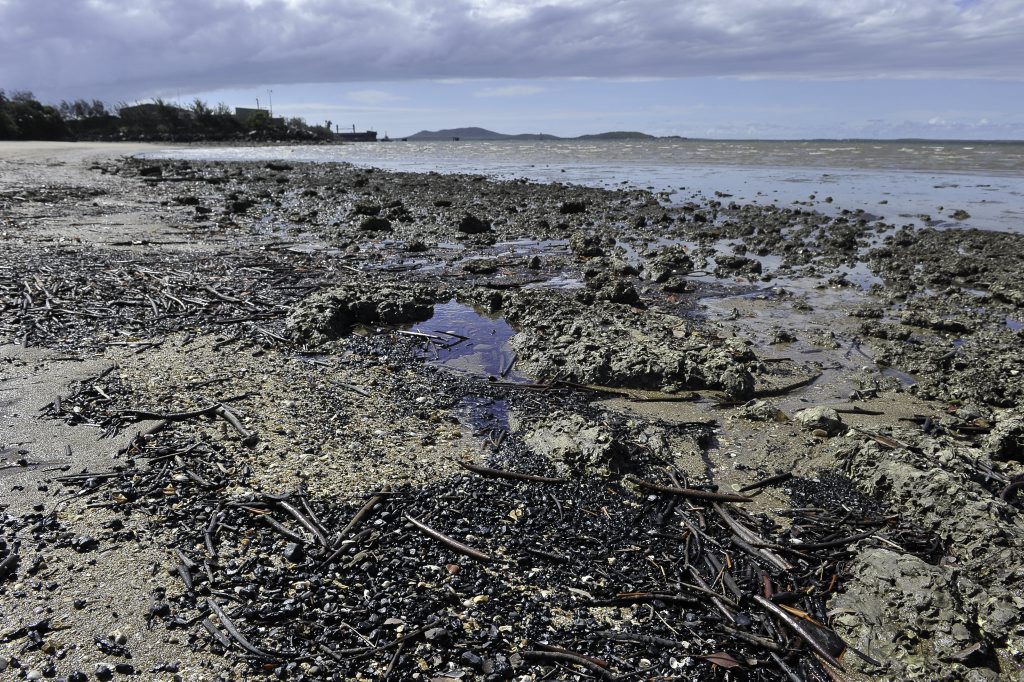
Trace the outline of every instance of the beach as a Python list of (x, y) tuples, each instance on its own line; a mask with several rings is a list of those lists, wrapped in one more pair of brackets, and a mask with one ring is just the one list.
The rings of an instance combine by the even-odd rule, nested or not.
[(1024, 474), (1024, 233), (1005, 207), (943, 205), (942, 214), (884, 217), (825, 195), (771, 203), (691, 184), (686, 191), (603, 175), (602, 182), (554, 181), (482, 169), (441, 173), (270, 156), (220, 160), (160, 145), (2, 143), (0, 147), (0, 519), (0, 678), (144, 675), (148, 679), (726, 679), (828, 679), (826, 669), (851, 679), (1023, 679), (1021, 478)]

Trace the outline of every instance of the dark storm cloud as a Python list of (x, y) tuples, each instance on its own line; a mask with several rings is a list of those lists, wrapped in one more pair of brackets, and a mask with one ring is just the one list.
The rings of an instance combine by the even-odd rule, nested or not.
[(1018, 0), (905, 2), (874, 0), (706, 0), (679, 2), (644, 0), (496, 0), (436, 2), (389, 0), (0, 0), (0, 88), (33, 88), (39, 95), (129, 97), (158, 92), (188, 92), (273, 83), (372, 81), (447, 78), (658, 77), (713, 76), (835, 78), (1020, 78), (1024, 61), (1024, 16)]

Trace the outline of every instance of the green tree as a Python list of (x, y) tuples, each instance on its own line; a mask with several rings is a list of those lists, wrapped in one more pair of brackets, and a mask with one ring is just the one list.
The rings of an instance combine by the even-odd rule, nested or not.
[(10, 100), (8, 99), (4, 90), (0, 88), (0, 139), (17, 139), (20, 132), (10, 110)]
[(250, 130), (261, 131), (270, 127), (271, 119), (269, 113), (264, 110), (259, 110), (252, 115), (248, 120), (246, 125)]
[(68, 137), (68, 130), (63, 117), (57, 108), (41, 104), (29, 91), (16, 91), (9, 95), (4, 94), (0, 103), (0, 135), (8, 139), (20, 139), (41, 140), (64, 139)]
[(191, 112), (196, 116), (197, 120), (206, 120), (213, 116), (214, 112), (203, 99), (196, 98), (190, 107)]

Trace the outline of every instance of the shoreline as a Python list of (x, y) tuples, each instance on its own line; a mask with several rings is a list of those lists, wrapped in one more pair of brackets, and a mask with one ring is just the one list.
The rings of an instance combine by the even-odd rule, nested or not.
[[(882, 667), (848, 654), (842, 663), (863, 678), (1021, 679), (1024, 626), (1018, 614), (1020, 578), (989, 567), (1018, 565), (1024, 553), (1020, 507), (1000, 499), (1022, 468), (1021, 328), (1023, 235), (899, 228), (858, 214), (823, 216), (806, 207), (735, 206), (707, 197), (668, 207), (655, 193), (285, 162), (227, 163), (119, 159), (108, 145), (27, 147), (3, 158), (0, 228), (5, 244), (2, 389), (12, 395), (1, 437), (0, 512), (10, 515), (1, 556), (20, 556), (0, 587), (0, 603), (19, 628), (45, 617), (68, 627), (38, 634), (51, 645), (21, 650), (22, 637), (0, 645), (0, 663), (18, 658), (22, 674), (53, 664), (60, 674), (123, 662), (125, 646), (135, 666), (166, 677), (260, 679), (290, 651), (299, 662), (286, 675), (374, 679), (388, 668), (409, 679), (463, 671), (464, 679), (539, 678), (559, 661), (536, 653), (544, 642), (590, 657), (615, 656), (612, 670), (716, 679), (732, 664), (783, 674), (761, 640), (783, 648), (787, 664), (806, 671), (829, 663), (754, 596), (764, 575), (775, 593), (807, 592), (794, 602)], [(728, 495), (782, 472), (791, 474), (716, 512), (707, 499), (654, 496), (634, 481)], [(468, 474), (458, 463), (571, 481), (563, 487)], [(487, 555), (483, 563), (417, 533), (407, 515)], [(722, 605), (678, 596), (678, 583), (704, 580)], [(682, 656), (673, 622), (690, 622), (703, 646)], [(359, 658), (323, 650), (312, 618)], [(369, 526), (338, 537), (369, 497)], [(867, 267), (875, 284), (865, 291), (840, 272)], [(727, 554), (736, 593), (714, 581)], [(760, 554), (736, 523), (783, 555)], [(741, 637), (720, 619), (752, 618)], [(433, 324), (436, 308), (452, 299), (461, 305)], [(911, 626), (918, 632), (914, 646), (892, 640)], [(882, 371), (890, 366), (913, 373), (909, 384)], [(821, 584), (810, 568), (836, 575)], [(501, 339), (498, 320), (517, 333)]]
[(896, 154), (864, 144), (845, 152), (823, 147), (806, 149), (796, 144), (778, 144), (769, 152), (738, 143), (717, 147), (686, 149), (677, 145), (504, 145), (461, 143), (412, 143), (394, 146), (348, 145), (337, 148), (292, 147), (183, 149), (169, 154), (151, 154), (164, 160), (272, 162), (341, 162), (399, 172), (473, 173), (495, 178), (585, 185), (607, 189), (644, 188), (667, 195), (672, 204), (719, 199), (729, 203), (799, 207), (833, 215), (840, 210), (862, 210), (891, 223), (959, 229), (976, 228), (1020, 233), (1018, 179), (1024, 176), (1024, 144), (1016, 152), (970, 157), (981, 152), (924, 147), (912, 154)]

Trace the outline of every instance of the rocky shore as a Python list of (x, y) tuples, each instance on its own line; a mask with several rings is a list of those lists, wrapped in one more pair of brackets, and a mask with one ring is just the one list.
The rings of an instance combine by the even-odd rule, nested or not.
[(319, 680), (1024, 679), (1024, 380), (1024, 234), (912, 227), (815, 200), (790, 206), (738, 205), (725, 196), (694, 196), (682, 203), (640, 188), (602, 189), (461, 175), (401, 173), (330, 164), (208, 163), (121, 158), (135, 148), (0, 146), (0, 670), (0, 679)]

